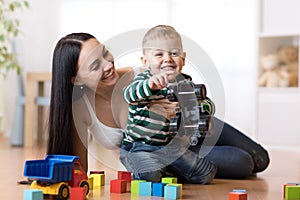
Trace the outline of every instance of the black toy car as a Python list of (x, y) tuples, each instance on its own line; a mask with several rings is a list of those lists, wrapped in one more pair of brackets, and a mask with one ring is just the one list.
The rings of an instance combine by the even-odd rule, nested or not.
[(169, 130), (170, 134), (174, 134), (185, 135), (189, 136), (190, 140), (190, 145), (195, 146), (198, 142), (198, 138), (207, 136), (209, 131), (213, 125), (212, 120), (212, 116), (214, 113), (214, 108), (213, 103), (208, 101), (206, 95), (206, 88), (204, 84), (195, 84), (191, 81), (185, 80), (177, 82), (172, 83), (168, 85), (168, 92), (166, 97), (171, 101), (179, 102), (179, 106), (175, 110), (175, 116), (171, 117)]

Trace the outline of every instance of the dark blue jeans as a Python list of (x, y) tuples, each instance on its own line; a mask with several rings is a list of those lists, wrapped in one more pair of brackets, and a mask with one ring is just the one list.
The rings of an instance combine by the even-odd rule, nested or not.
[(132, 171), (135, 179), (143, 179), (154, 182), (159, 182), (161, 177), (170, 174), (177, 177), (183, 182), (199, 183), (204, 184), (209, 183), (214, 177), (218, 178), (237, 179), (244, 178), (258, 172), (265, 170), (269, 164), (269, 158), (268, 153), (264, 148), (236, 129), (228, 124), (214, 117), (214, 133), (211, 137), (201, 138), (197, 146), (193, 146), (187, 147), (184, 142), (182, 144), (181, 139), (173, 140), (173, 145), (168, 145), (168, 149), (163, 146), (153, 146), (137, 142), (131, 145), (122, 146), (120, 155), (121, 161), (128, 171)]
[(170, 175), (178, 177), (180, 182), (186, 182), (204, 184), (210, 183), (213, 179), (216, 173), (217, 168), (212, 162), (204, 158), (189, 150), (188, 149), (186, 141), (182, 142), (181, 138), (175, 138), (171, 143), (166, 146), (157, 146), (146, 144), (139, 142), (135, 142), (132, 144), (126, 145), (122, 145), (120, 153), (120, 157), (121, 161), (128, 171), (132, 172), (134, 179), (146, 180), (152, 182), (160, 182), (162, 177)]
[[(203, 139), (205, 140), (200, 141), (200, 145), (193, 147), (189, 149), (198, 154), (200, 152), (208, 148), (209, 153), (204, 157), (215, 163), (218, 169), (216, 176), (216, 178), (239, 179), (244, 178), (251, 175), (264, 170), (268, 167), (270, 161), (268, 153), (263, 147), (245, 135), (235, 128), (224, 122), (214, 117), (215, 134), (210, 137)], [(216, 144), (212, 146), (209, 144), (215, 144)]]

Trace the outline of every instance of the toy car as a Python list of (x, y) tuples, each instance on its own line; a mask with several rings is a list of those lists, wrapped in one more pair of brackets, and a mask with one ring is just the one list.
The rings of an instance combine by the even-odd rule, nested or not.
[(42, 160), (26, 160), (24, 168), (24, 176), (25, 176), (34, 180), (31, 184), (30, 189), (38, 189), (43, 191), (43, 194), (58, 195), (60, 199), (65, 200), (69, 198), (70, 191), (69, 187), (81, 187), (85, 188), (86, 196), (89, 192), (89, 187), (88, 178), (86, 172), (82, 168), (78, 160), (79, 156), (61, 155), (48, 155)]
[(198, 138), (208, 136), (209, 132), (213, 125), (212, 120), (212, 116), (214, 113), (214, 104), (207, 98), (206, 93), (206, 88), (204, 84), (195, 84), (191, 81), (185, 80), (185, 79), (180, 81), (172, 83), (168, 85), (168, 92), (166, 96), (170, 101), (175, 101), (179, 102), (179, 107), (175, 108), (175, 116), (171, 117), (169, 130), (170, 134), (174, 134), (185, 135), (189, 136), (190, 141), (190, 145), (195, 146), (198, 142)]

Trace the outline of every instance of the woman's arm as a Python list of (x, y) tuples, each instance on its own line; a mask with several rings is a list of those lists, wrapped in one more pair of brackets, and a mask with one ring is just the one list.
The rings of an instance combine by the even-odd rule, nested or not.
[(73, 117), (72, 132), (73, 150), (73, 154), (79, 156), (79, 160), (84, 170), (87, 171), (88, 169), (88, 125), (91, 124), (91, 116), (90, 116), (86, 105), (83, 99), (84, 98), (81, 98), (74, 102), (73, 103)]
[[(73, 149), (73, 154), (79, 156), (79, 161), (81, 164), (84, 170), (87, 172), (88, 168), (88, 142), (87, 137), (88, 139), (87, 131), (82, 130), (81, 132), (77, 127), (76, 129), (74, 124), (72, 134), (74, 148)], [(78, 132), (84, 133), (82, 131), (86, 132), (80, 136)], [(87, 130), (87, 128), (84, 129)]]

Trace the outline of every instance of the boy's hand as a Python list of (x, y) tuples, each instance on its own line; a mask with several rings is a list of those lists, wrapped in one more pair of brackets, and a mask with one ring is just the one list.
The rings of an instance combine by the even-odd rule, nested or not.
[(178, 107), (179, 103), (177, 102), (172, 102), (167, 99), (161, 99), (159, 100), (155, 100), (151, 101), (150, 105), (150, 109), (152, 112), (156, 112), (158, 114), (162, 115), (168, 119), (170, 120), (171, 117), (175, 115), (174, 109), (177, 107)]
[(152, 90), (157, 90), (162, 89), (166, 87), (169, 81), (171, 77), (172, 79), (175, 73), (173, 72), (166, 72), (164, 71), (162, 72), (158, 74), (153, 75), (149, 80), (149, 88)]

